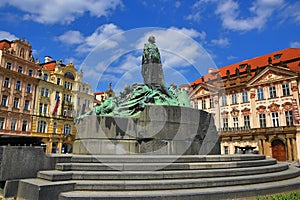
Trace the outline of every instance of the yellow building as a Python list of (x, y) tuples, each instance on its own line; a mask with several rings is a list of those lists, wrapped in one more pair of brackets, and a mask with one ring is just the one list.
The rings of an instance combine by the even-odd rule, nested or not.
[(299, 161), (300, 156), (299, 93), (299, 87), (300, 81), (299, 77), (300, 67), (300, 49), (294, 48), (289, 48), (237, 63), (218, 69), (210, 69), (209, 73), (190, 84), (191, 88), (190, 93), (191, 105), (196, 108), (206, 110), (214, 115), (216, 125), (218, 129), (221, 141), (221, 154), (249, 153), (259, 153), (276, 159), (282, 161)]
[[(40, 73), (38, 78), (39, 80), (36, 93), (35, 105), (35, 109), (33, 117), (32, 130), (32, 135), (38, 137), (42, 137), (44, 144), (46, 147), (46, 153), (72, 153), (72, 145), (75, 138), (76, 130), (73, 121), (78, 112), (78, 107), (83, 107), (76, 100), (81, 96), (85, 97), (88, 88), (88, 100), (92, 102), (85, 106), (87, 111), (92, 108), (94, 96), (89, 94), (91, 93), (89, 84), (86, 83), (82, 84), (82, 73), (79, 74), (72, 63), (66, 65), (61, 62), (63, 61), (52, 61), (50, 57), (46, 57), (45, 62), (46, 63), (40, 64)], [(85, 91), (79, 91), (83, 84), (85, 87)], [(87, 98), (83, 98), (84, 103), (85, 102)], [(85, 93), (82, 96), (81, 93)]]

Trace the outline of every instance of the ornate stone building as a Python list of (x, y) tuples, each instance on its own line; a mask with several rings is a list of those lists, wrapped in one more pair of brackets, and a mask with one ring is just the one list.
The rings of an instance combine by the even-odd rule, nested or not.
[[(35, 63), (31, 53), (31, 45), (23, 39), (19, 39), (14, 41), (2, 40), (0, 42), (0, 102), (1, 100), (0, 109), (0, 143), (8, 143), (12, 145), (20, 145), (28, 143), (32, 144), (38, 142), (35, 138), (31, 137), (32, 126), (32, 117), (33, 113), (35, 92), (38, 84), (37, 76), (38, 74), (38, 65)], [(10, 138), (14, 138), (14, 140), (10, 140)]]
[(258, 153), (275, 158), (281, 161), (298, 161), (300, 157), (299, 94), (300, 51), (300, 49), (294, 47), (282, 50), (237, 63), (218, 69), (210, 69), (209, 73), (190, 84), (190, 92), (191, 106), (202, 109), (214, 114), (216, 125), (218, 129), (221, 140), (221, 148), (222, 154), (249, 153)]
[(30, 44), (24, 40), (19, 39), (14, 41), (0, 40), (0, 103), (0, 145), (44, 145), (46, 153), (67, 153), (72, 151), (72, 145), (75, 137), (76, 131), (73, 121), (73, 118), (89, 110), (93, 107), (95, 97), (89, 84), (82, 82), (82, 72), (77, 72), (72, 62), (66, 65), (59, 61), (53, 61), (50, 56), (45, 57), (45, 62), (41, 64), (32, 57)]
[(36, 102), (35, 111), (33, 118), (33, 122), (32, 135), (43, 138), (43, 141), (46, 146), (46, 153), (70, 153), (72, 150), (72, 145), (75, 138), (76, 130), (73, 121), (74, 118), (85, 111), (89, 110), (93, 107), (94, 96), (88, 83), (82, 83), (82, 72), (77, 72), (77, 71), (72, 63), (66, 65), (61, 62), (63, 61), (52, 61), (50, 57), (46, 57), (45, 62), (46, 63), (40, 64), (39, 84), (38, 85), (35, 102)]

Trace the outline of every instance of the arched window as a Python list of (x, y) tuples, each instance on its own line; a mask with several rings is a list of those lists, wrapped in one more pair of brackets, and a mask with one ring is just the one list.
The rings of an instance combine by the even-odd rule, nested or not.
[(71, 126), (69, 124), (65, 124), (64, 127), (64, 132), (62, 133), (67, 134), (71, 134)]
[(44, 121), (38, 121), (38, 125), (37, 132), (42, 133), (46, 133), (46, 129), (47, 123)]
[(20, 57), (25, 58), (25, 52), (23, 48), (21, 48), (20, 51), (20, 56), (19, 54)]
[(64, 77), (72, 80), (75, 80), (74, 75), (70, 72), (66, 72), (64, 75)]

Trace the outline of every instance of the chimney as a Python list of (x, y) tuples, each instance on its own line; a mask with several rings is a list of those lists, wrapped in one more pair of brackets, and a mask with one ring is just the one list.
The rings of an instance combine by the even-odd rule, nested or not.
[(208, 73), (210, 74), (214, 72), (216, 70), (213, 68), (208, 68)]
[(47, 63), (52, 61), (52, 57), (50, 56), (45, 56), (44, 61), (44, 63)]

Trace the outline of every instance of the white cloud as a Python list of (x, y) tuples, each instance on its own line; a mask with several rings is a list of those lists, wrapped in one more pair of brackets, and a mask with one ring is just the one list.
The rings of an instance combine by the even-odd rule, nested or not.
[(295, 48), (300, 48), (300, 42), (299, 41), (295, 41), (290, 43), (290, 47)]
[(0, 31), (0, 40), (5, 39), (9, 40), (10, 41), (17, 39), (17, 37), (13, 34), (10, 33), (6, 31)]
[[(97, 28), (91, 35), (86, 37), (81, 45), (77, 47), (76, 51), (79, 52), (88, 52), (92, 51), (95, 47), (102, 43), (102, 48), (112, 48), (116, 46), (117, 46), (119, 41), (122, 40), (121, 34), (118, 38), (117, 34), (121, 33), (124, 31), (116, 26), (117, 25), (111, 24), (104, 24)], [(111, 36), (116, 36), (112, 38)]]
[(239, 5), (236, 1), (232, 0), (225, 1), (220, 1), (215, 12), (215, 13), (221, 17), (223, 27), (231, 30), (240, 31), (247, 31), (255, 29), (263, 29), (268, 19), (273, 13), (274, 11), (282, 6), (285, 0), (258, 0), (254, 1), (249, 9), (251, 16), (244, 16), (240, 15), (240, 9)]
[[(153, 34), (156, 38), (156, 42), (160, 50), (164, 70), (167, 75), (177, 71), (175, 74), (181, 74), (181, 77), (184, 77), (183, 71), (185, 73), (193, 69), (195, 77), (188, 77), (184, 80), (191, 78), (190, 82), (200, 76), (198, 75), (207, 71), (206, 67), (216, 67), (210, 57), (202, 47), (195, 39), (202, 42), (206, 37), (206, 33), (192, 29), (171, 27), (167, 29), (157, 28), (143, 28), (124, 31), (113, 24), (106, 24), (101, 26), (90, 35), (84, 39), (85, 43), (80, 44), (76, 50), (80, 53), (87, 53), (88, 49), (90, 51), (82, 65), (83, 71), (88, 71), (88, 73), (84, 73), (84, 77), (92, 86), (96, 86), (100, 82), (110, 81), (118, 80), (114, 87), (124, 87), (125, 83), (130, 84), (136, 82), (141, 82), (141, 57), (143, 50), (144, 43), (147, 43), (148, 37)], [(175, 81), (184, 79), (180, 78), (172, 77)], [(203, 72), (199, 71), (201, 71), (203, 66)]]
[(82, 35), (79, 31), (74, 31), (70, 30), (72, 31), (68, 31), (61, 35), (55, 38), (55, 39), (64, 43), (71, 44), (79, 44), (83, 42), (84, 41), (84, 37)]
[(1, 5), (8, 5), (13, 6), (26, 13), (25, 14), (22, 19), (35, 21), (40, 23), (51, 24), (57, 23), (66, 24), (73, 22), (77, 18), (81, 16), (85, 13), (88, 13), (92, 16), (99, 17), (103, 16), (107, 16), (114, 10), (119, 6), (123, 6), (121, 0), (107, 0), (103, 1), (91, 0), (87, 1), (83, 0), (62, 0), (64, 1), (58, 0), (47, 1), (33, 0), (22, 1), (16, 0), (4, 0)]
[(212, 45), (214, 46), (218, 46), (222, 48), (227, 47), (230, 45), (230, 42), (228, 38), (221, 38), (219, 39), (213, 39), (211, 42)]

